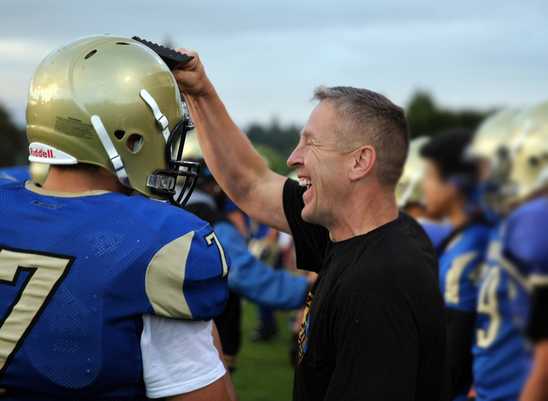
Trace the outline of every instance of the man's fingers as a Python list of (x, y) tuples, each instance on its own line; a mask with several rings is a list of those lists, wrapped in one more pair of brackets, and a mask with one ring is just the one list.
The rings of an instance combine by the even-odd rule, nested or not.
[(179, 48), (175, 50), (177, 51), (177, 52), (193, 58), (189, 61), (189, 62), (182, 65), (176, 66), (175, 70), (179, 69), (182, 70), (195, 70), (199, 62), (199, 56), (197, 52), (184, 48)]

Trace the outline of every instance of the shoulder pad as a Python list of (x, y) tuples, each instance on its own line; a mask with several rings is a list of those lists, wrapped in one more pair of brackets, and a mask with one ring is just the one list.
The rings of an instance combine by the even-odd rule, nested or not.
[(546, 235), (546, 228), (548, 225), (548, 198), (539, 198), (526, 203), (514, 211), (508, 218), (504, 225), (503, 234), (503, 251), (505, 255), (519, 263), (525, 265), (529, 268), (531, 273), (545, 274), (548, 275), (548, 238)]

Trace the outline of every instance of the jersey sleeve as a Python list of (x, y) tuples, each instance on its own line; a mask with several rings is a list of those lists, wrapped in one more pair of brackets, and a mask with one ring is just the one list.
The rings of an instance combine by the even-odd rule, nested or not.
[(473, 312), (476, 307), (477, 295), (478, 291), (477, 280), (480, 266), (483, 260), (483, 253), (478, 250), (471, 250), (455, 256), (449, 263), (447, 270), (443, 269), (440, 279), (445, 303), (448, 308), (452, 308), (464, 311)]
[(227, 276), (229, 267), (225, 252), (211, 226), (204, 224), (201, 228), (191, 231), (172, 240), (159, 249), (151, 258), (146, 270), (145, 281), (145, 287), (146, 295), (152, 307), (153, 313), (159, 316), (177, 319), (208, 320), (219, 315), (223, 311), (228, 295), (228, 289)]
[(528, 205), (526, 205), (514, 215), (511, 215), (504, 229), (503, 240), (503, 252), (505, 257), (516, 264), (522, 271), (527, 273), (531, 284), (534, 286), (548, 286), (548, 240), (544, 231), (548, 225), (548, 202), (541, 200)]
[(284, 185), (283, 196), (283, 205), (286, 218), (290, 227), (291, 232), (294, 239), (297, 263), (297, 268), (312, 271), (319, 271), (326, 248), (329, 243), (329, 235), (327, 230), (320, 226), (305, 222), (302, 218), (301, 214), (304, 204), (302, 197), (304, 189), (300, 187), (296, 181), (288, 179)]

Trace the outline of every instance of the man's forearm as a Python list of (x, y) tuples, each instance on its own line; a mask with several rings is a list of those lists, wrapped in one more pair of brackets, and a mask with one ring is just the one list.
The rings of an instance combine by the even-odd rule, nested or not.
[(224, 105), (212, 86), (208, 94), (196, 97), (190, 96), (185, 97), (194, 123), (197, 129), (199, 141), (206, 163), (220, 185), (225, 191), (229, 197), (243, 208), (241, 204), (248, 198), (255, 184), (265, 175), (269, 172), (268, 165), (264, 160), (255, 150), (246, 135), (238, 128), (229, 115)]

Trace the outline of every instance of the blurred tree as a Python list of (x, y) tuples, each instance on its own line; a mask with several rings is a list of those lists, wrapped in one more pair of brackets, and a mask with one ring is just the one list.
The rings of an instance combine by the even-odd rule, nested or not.
[(27, 155), (27, 143), (24, 131), (16, 126), (12, 121), (6, 109), (0, 104), (0, 132), (4, 139), (2, 146), (0, 148), (0, 167), (3, 167), (26, 163)]
[(258, 143), (254, 145), (259, 153), (264, 158), (268, 161), (269, 167), (274, 171), (282, 175), (287, 175), (290, 170), (287, 165), (286, 158), (282, 156), (279, 152), (275, 150), (271, 147), (263, 144)]
[(277, 153), (281, 159), (283, 159), (285, 166), (285, 161), (297, 143), (299, 138), (300, 128), (294, 125), (282, 126), (277, 118), (273, 118), (268, 125), (263, 125), (256, 123), (250, 124), (245, 131), (253, 143), (257, 145), (260, 144), (266, 146)]
[(426, 135), (433, 135), (446, 129), (460, 127), (474, 130), (488, 114), (494, 110), (483, 111), (467, 109), (461, 110), (451, 110), (439, 107), (436, 103), (431, 94), (422, 90), (418, 90), (411, 98), (407, 107), (406, 113), (409, 123), (410, 131), (410, 135), (412, 139), (419, 136)]

